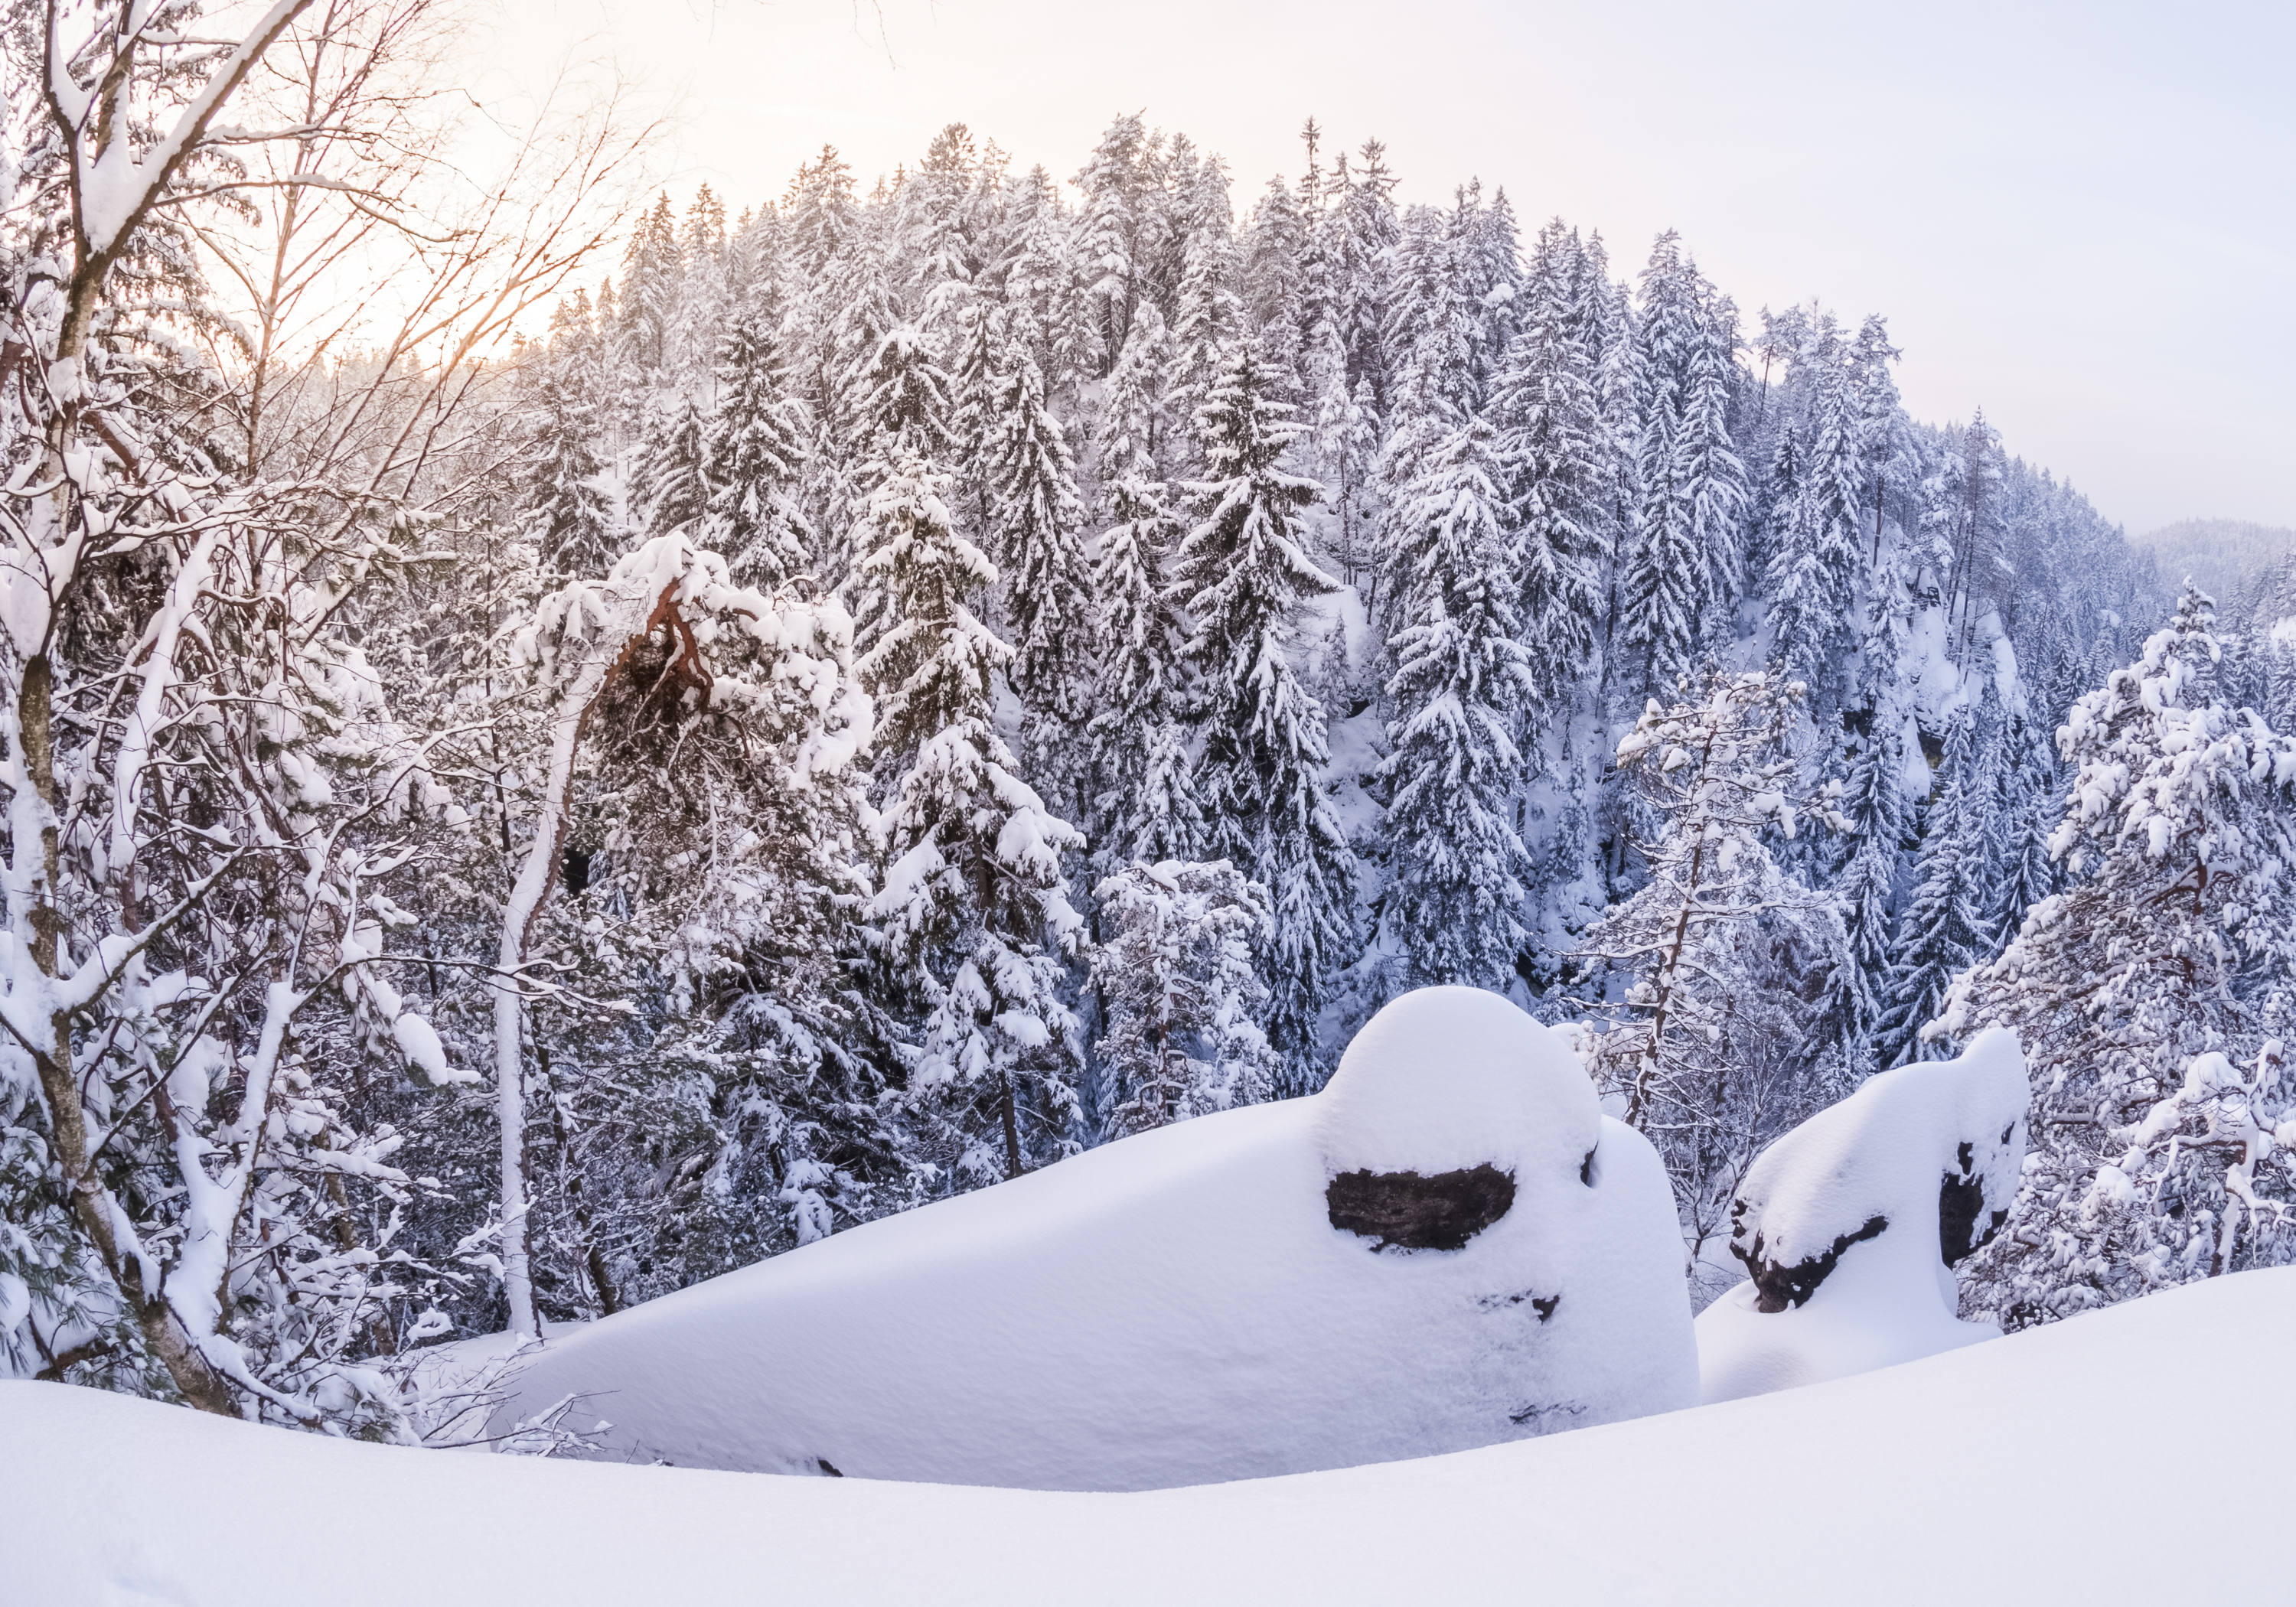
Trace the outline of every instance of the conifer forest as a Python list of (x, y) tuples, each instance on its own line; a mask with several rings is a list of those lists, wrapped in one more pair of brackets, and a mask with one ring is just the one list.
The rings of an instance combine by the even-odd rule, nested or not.
[(2014, 1199), (1959, 1266), (1962, 1317), (2020, 1331), (2220, 1273), (2296, 1260), (2286, 1040), (2296, 980), (2296, 558), (2267, 540), (2222, 595), (2188, 584), (1988, 420), (1910, 417), (1887, 307), (1742, 307), (1676, 233), (1626, 240), (1542, 206), (1536, 174), (1398, 174), (1374, 130), (1306, 119), (1288, 176), (1253, 189), (1185, 132), (1128, 112), (1048, 167), (1000, 151), (991, 107), (878, 175), (824, 147), (749, 207), (635, 179), (640, 136), (603, 106), (520, 132), (492, 169), (462, 162), (412, 82), (439, 14), (426, 0), (277, 0), (200, 20), (189, 0), (8, 4), (0, 201), (0, 1375), (63, 1381), (326, 1433), (411, 1444), (447, 1422), (414, 1364), (439, 1342), (592, 1323), (807, 1245), (1213, 1113), (1316, 1095), (1374, 1014), (1421, 988), (1482, 989), (1552, 1029), (1664, 1167), (1699, 1307), (1740, 1279), (1732, 1235), (1764, 1150), (1891, 1069), (1953, 1060), (1989, 1028), (2015, 1033), (2033, 1089)]

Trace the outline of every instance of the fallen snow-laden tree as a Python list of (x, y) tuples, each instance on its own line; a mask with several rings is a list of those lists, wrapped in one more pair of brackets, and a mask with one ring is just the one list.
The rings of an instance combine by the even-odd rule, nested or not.
[(1311, 1097), (1214, 1113), (1128, 1138), (991, 1188), (869, 1224), (622, 1313), (545, 1347), (496, 1421), (504, 1428), (578, 1397), (562, 1426), (595, 1434), (607, 1455), (697, 1466), (1080, 1489), (1139, 1488), (1421, 1455), (1669, 1410), (1695, 1399), (1695, 1361), (1670, 1192), (1649, 1144), (1600, 1111), (1584, 1070), (1554, 1035), (1496, 995), (1446, 987), (1395, 1000), (1355, 1038), (1328, 1089)]
[(871, 739), (873, 704), (854, 676), (851, 619), (835, 599), (809, 601), (733, 584), (725, 560), (677, 532), (655, 537), (618, 561), (605, 578), (574, 582), (549, 596), (515, 635), (517, 650), (546, 694), (545, 777), (515, 881), (504, 906), (495, 993), (495, 1070), (500, 1142), (500, 1267), (513, 1333), (539, 1334), (527, 1248), (526, 1080), (520, 1026), (530, 939), (545, 899), (559, 880), (576, 762), (594, 714), (618, 698), (622, 742), (650, 724), (665, 728), (674, 746), (692, 720), (716, 721), (736, 734), (753, 764), (767, 767), (783, 790), (800, 791), (841, 774)]
[(1955, 1266), (1993, 1239), (2008, 1221), (2024, 1155), (2028, 1090), (2024, 1060), (2012, 1034), (1997, 1029), (1980, 1034), (1956, 1061), (1913, 1064), (1871, 1078), (1849, 1098), (1800, 1124), (1757, 1157), (1733, 1201), (1731, 1250), (1751, 1275), (1702, 1312), (1696, 1325), (1703, 1399), (1713, 1401), (1794, 1387), (1884, 1366), (1998, 1335), (1996, 1324), (1960, 1322)]

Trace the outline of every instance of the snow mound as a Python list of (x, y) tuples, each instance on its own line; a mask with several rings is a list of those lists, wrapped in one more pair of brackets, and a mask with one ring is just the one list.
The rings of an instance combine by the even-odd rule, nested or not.
[(1666, 1411), (1694, 1402), (1697, 1371), (1671, 1194), (1654, 1152), (1638, 1135), (1601, 1116), (1589, 1082), (1562, 1043), (1505, 1000), (1472, 989), (1439, 988), (1395, 1000), (1352, 1043), (1328, 1090), (1314, 1097), (1210, 1115), (1108, 1145), (1001, 1185), (872, 1223), (603, 1320), (545, 1350), (520, 1377), (498, 1425), (579, 1396), (567, 1427), (603, 1418), (603, 1455), (713, 1468), (1089, 1490), (1134, 1489), (1410, 1457)]
[[(380, 1447), (299, 1434), (63, 1385), (0, 1382), (0, 1598), (35, 1603), (477, 1607), (773, 1601), (1120, 1607), (1141, 1603), (1691, 1603), (1705, 1607), (1933, 1607), (1936, 1603), (2269, 1602), (2287, 1595), (2285, 1446), (2296, 1438), (2296, 1390), (2256, 1387), (2258, 1358), (2281, 1354), (2296, 1323), (2296, 1268), (2229, 1275), (1922, 1362), (1804, 1390), (1429, 1459), (1244, 1483), (1110, 1496), (734, 1474)], [(2260, 1539), (2209, 1549), (2203, 1581), (2191, 1547), (2144, 1542), (2101, 1473), (2127, 1467), (2160, 1490), (2205, 1491), (2211, 1532)], [(1725, 1567), (1717, 1495), (1791, 1540), (1784, 1559)], [(2228, 1414), (2166, 1403), (2236, 1401)]]
[(2006, 1221), (2022, 1167), (2029, 1091), (2023, 1056), (2013, 1034), (1997, 1028), (1979, 1034), (1956, 1061), (1911, 1065), (1872, 1078), (1853, 1095), (1785, 1134), (1754, 1160), (1733, 1205), (1732, 1250), (1753, 1275), (1714, 1301), (1696, 1322), (1703, 1399), (1711, 1402), (1790, 1388), (1893, 1365), (1999, 1335), (1996, 1324), (1959, 1322), (1953, 1265), (1990, 1239)]

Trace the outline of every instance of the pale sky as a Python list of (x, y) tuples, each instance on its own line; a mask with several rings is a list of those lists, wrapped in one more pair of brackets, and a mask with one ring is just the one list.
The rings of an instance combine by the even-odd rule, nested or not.
[(2070, 480), (2135, 534), (2186, 516), (2296, 525), (2290, 443), (2296, 436), (2296, 4), (1695, 4), (1171, 0), (1129, 8), (1032, 0), (501, 0), (504, 23), (472, 74), (490, 94), (568, 58), (610, 59), (672, 116), (663, 171), (679, 204), (706, 178), (734, 209), (779, 196), (797, 163), (833, 142), (867, 189), (953, 121), (1068, 180), (1114, 114), (1131, 110), (1229, 160), (1241, 215), (1275, 173), (1300, 174), (1299, 126), (1312, 113), (1337, 143), (1383, 138), (1405, 199), (1440, 202), (1471, 176), (1506, 189), (1527, 228), (1555, 212), (1610, 241), (1614, 266), (1638, 268), (1654, 233), (1670, 225), (1748, 314), (1816, 297), (1849, 317), (1882, 312), (1905, 355), (1898, 382), (1916, 417), (1964, 420), (1980, 404), (2014, 451)]

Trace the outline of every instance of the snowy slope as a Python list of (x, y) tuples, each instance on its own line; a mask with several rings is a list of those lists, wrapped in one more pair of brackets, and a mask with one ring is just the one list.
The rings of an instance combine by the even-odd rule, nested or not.
[[(2258, 1359), (2281, 1355), (2296, 1320), (2296, 1268), (2237, 1275), (1882, 1372), (1756, 1398), (1437, 1458), (1246, 1483), (1128, 1495), (1081, 1495), (744, 1475), (377, 1448), (234, 1423), (124, 1398), (39, 1383), (0, 1383), (0, 1594), (12, 1602), (252, 1607), (323, 1599), (332, 1607), (758, 1602), (1075, 1603), (1503, 1602), (1775, 1603), (2274, 1600), (2287, 1598), (2285, 1446), (2296, 1431), (2296, 1390), (2253, 1387)], [(2202, 1492), (2208, 1536), (2197, 1549), (2137, 1525), (2114, 1482), (2138, 1469), (2147, 1489)], [(395, 1537), (374, 1544), (381, 1514)]]
[(1000, 1185), (866, 1225), (609, 1317), (549, 1348), (521, 1373), (496, 1431), (577, 1395), (570, 1429), (604, 1418), (603, 1455), (684, 1466), (1081, 1489), (1136, 1489), (1423, 1455), (1673, 1409), (1696, 1399), (1696, 1364), (1669, 1189), (1648, 1142), (1601, 1113), (1583, 1069), (1561, 1039), (1494, 994), (1430, 988), (1390, 1003), (1353, 1042), (1330, 1086), (1316, 1096), (1221, 1112), (1123, 1140)]

